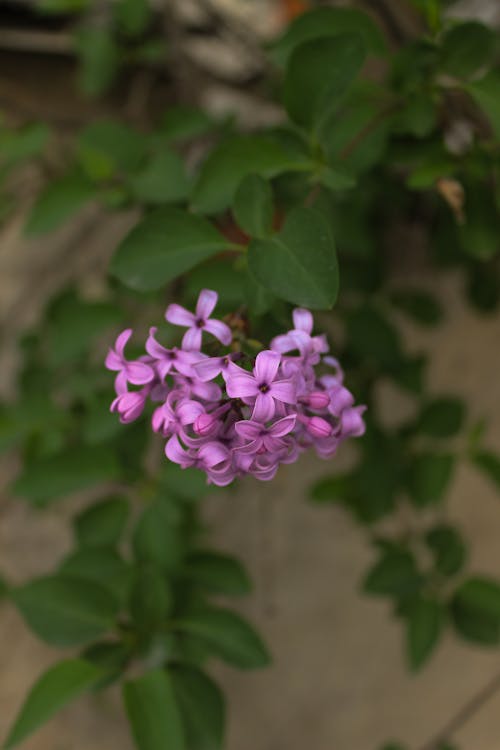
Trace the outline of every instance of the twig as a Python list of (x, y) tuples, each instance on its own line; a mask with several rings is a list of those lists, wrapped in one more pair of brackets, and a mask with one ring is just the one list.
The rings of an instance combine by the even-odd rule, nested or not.
[(494, 695), (500, 688), (500, 672), (493, 679), (478, 692), (463, 706), (459, 710), (435, 736), (429, 741), (419, 748), (419, 750), (438, 750), (439, 746), (450, 739), (454, 733), (465, 725)]

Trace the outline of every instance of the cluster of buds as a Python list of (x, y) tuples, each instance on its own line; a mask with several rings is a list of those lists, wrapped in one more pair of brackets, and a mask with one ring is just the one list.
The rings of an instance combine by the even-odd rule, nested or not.
[[(201, 290), (194, 313), (176, 304), (169, 305), (165, 314), (167, 322), (186, 328), (180, 348), (165, 348), (156, 339), (157, 328), (151, 328), (145, 347), (147, 354), (132, 361), (125, 358), (124, 349), (132, 333), (130, 329), (123, 331), (106, 357), (106, 367), (118, 373), (115, 380), (116, 396), (110, 407), (125, 424), (141, 416), (148, 399), (157, 405), (152, 416), (152, 430), (166, 438), (165, 452), (168, 459), (184, 468), (195, 467), (205, 472), (209, 482), (221, 486), (230, 484), (236, 477), (250, 474), (261, 480), (272, 480), (280, 464), (294, 462), (303, 451), (313, 447), (320, 457), (327, 459), (334, 455), (340, 443), (347, 438), (362, 435), (364, 431), (363, 406), (354, 406), (354, 397), (343, 384), (343, 374), (337, 360), (327, 354), (329, 350), (325, 335), (312, 335), (313, 319), (309, 310), (295, 309), (293, 313), (294, 329), (272, 339), (269, 349), (261, 351), (254, 359), (237, 350), (231, 329), (223, 322), (211, 317), (219, 296), (212, 290)], [(219, 356), (210, 356), (202, 351), (204, 333), (216, 338), (221, 346)]]

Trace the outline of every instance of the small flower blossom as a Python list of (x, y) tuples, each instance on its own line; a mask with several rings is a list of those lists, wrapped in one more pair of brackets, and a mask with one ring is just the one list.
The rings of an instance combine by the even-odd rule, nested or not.
[(148, 401), (155, 405), (151, 423), (153, 431), (166, 438), (165, 453), (167, 458), (185, 468), (194, 467), (206, 473), (208, 482), (220, 486), (228, 485), (236, 478), (249, 474), (262, 481), (272, 480), (281, 464), (293, 463), (305, 450), (314, 449), (321, 458), (330, 459), (345, 439), (362, 435), (365, 429), (363, 418), (364, 406), (356, 406), (353, 396), (343, 383), (343, 373), (337, 360), (329, 354), (325, 335), (313, 335), (313, 319), (310, 311), (299, 308), (293, 312), (293, 329), (272, 339), (271, 348), (259, 352), (254, 360), (241, 352), (214, 351), (211, 342), (211, 357), (201, 351), (203, 330), (209, 333), (225, 346), (232, 344), (232, 332), (226, 324), (211, 317), (217, 301), (217, 293), (204, 289), (199, 296), (195, 314), (176, 304), (169, 305), (165, 314), (168, 321), (187, 328), (180, 348), (164, 348), (156, 339), (157, 328), (151, 328), (145, 346), (147, 354), (134, 361), (125, 359), (124, 349), (133, 331), (129, 329), (120, 334), (106, 358), (107, 368), (118, 373), (115, 380), (116, 396), (110, 407), (125, 424), (141, 416)]

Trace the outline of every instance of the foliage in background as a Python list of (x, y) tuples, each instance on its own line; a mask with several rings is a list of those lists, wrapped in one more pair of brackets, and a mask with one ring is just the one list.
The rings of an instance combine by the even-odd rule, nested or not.
[[(93, 200), (112, 212), (140, 206), (142, 217), (113, 254), (106, 299), (90, 302), (69, 288), (50, 301), (42, 326), (23, 337), (18, 401), (0, 411), (0, 446), (20, 451), (24, 463), (12, 491), (39, 508), (88, 489), (98, 501), (74, 518), (74, 549), (51, 575), (4, 589), (35, 634), (50, 644), (79, 650), (47, 671), (34, 686), (4, 746), (13, 747), (74, 696), (120, 681), (131, 730), (139, 750), (223, 748), (224, 700), (204, 666), (214, 656), (241, 668), (265, 667), (270, 657), (247, 621), (212, 598), (247, 594), (249, 581), (239, 562), (207, 548), (198, 508), (206, 490), (196, 474), (165, 465), (142, 420), (124, 430), (108, 412), (111, 382), (102, 365), (103, 349), (121, 325), (141, 325), (173, 297), (189, 305), (203, 286), (217, 288), (223, 309), (240, 329), (241, 341), (266, 340), (287, 321), (290, 303), (334, 312), (337, 333), (333, 348), (343, 363), (358, 401), (368, 403), (368, 429), (355, 464), (347, 473), (329, 472), (311, 489), (315, 504), (342, 506), (371, 539), (375, 558), (362, 583), (366, 594), (386, 598), (402, 626), (407, 663), (415, 671), (424, 665), (448, 628), (475, 645), (496, 646), (500, 643), (500, 582), (468, 567), (468, 541), (447, 515), (448, 492), (459, 462), (468, 460), (500, 489), (500, 458), (484, 444), (485, 423), (472, 423), (465, 403), (457, 395), (430, 393), (426, 383), (427, 357), (407, 352), (397, 323), (403, 315), (422, 327), (438, 326), (446, 314), (442, 301), (421, 287), (394, 280), (393, 264), (403, 265), (415, 251), (415, 226), (426, 262), (440, 273), (458, 269), (469, 302), (484, 315), (497, 309), (500, 296), (499, 241), (500, 35), (476, 21), (451, 21), (441, 15), (439, 3), (413, 3), (422, 10), (422, 33), (393, 49), (371, 17), (355, 9), (320, 7), (298, 17), (268, 51), (272, 68), (263, 90), (277, 90), (285, 114), (282, 125), (248, 133), (193, 108), (174, 106), (146, 133), (114, 120), (95, 122), (76, 135), (64, 171), (41, 192), (26, 225), (31, 237), (53, 231)], [(85, 91), (97, 92), (89, 57), (98, 51), (108, 63), (126, 33), (143, 40), (149, 27), (144, 6), (128, 0), (117, 5), (106, 43), (80, 33)], [(2, 177), (22, 162), (43, 156), (50, 134), (43, 124), (0, 130)], [(387, 379), (413, 399), (413, 415), (388, 428), (375, 389)], [(206, 143), (206, 158), (192, 162), (193, 147)], [(405, 246), (393, 249), (396, 229)], [(96, 74), (103, 88), (113, 77)]]

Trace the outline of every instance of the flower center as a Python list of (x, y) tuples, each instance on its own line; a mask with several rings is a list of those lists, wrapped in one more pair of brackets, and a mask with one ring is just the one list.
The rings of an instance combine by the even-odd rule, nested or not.
[(204, 327), (205, 325), (205, 320), (202, 318), (197, 318), (195, 322), (196, 327), (200, 329)]
[(265, 383), (261, 383), (258, 387), (260, 392), (264, 394), (268, 393), (270, 389), (270, 388), (269, 384)]

